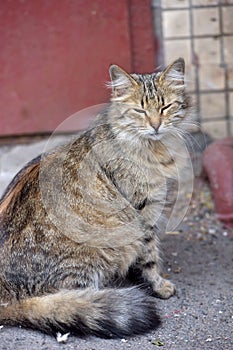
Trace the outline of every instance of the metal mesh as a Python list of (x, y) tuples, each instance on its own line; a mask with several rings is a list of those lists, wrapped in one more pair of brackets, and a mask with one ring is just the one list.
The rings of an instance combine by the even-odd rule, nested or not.
[(188, 77), (188, 87), (195, 101), (196, 109), (196, 120), (201, 123), (203, 129), (210, 133), (213, 137), (218, 138), (232, 135), (233, 131), (233, 0), (223, 0), (219, 1), (213, 0), (153, 0), (152, 5), (154, 17), (154, 26), (155, 34), (160, 43), (158, 54), (158, 60), (159, 64), (164, 65), (181, 56), (185, 57)]

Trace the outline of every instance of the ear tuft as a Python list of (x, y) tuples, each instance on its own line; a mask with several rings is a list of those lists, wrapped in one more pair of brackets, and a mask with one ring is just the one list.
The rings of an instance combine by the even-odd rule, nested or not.
[(179, 58), (176, 60), (165, 69), (161, 74), (159, 78), (160, 83), (161, 82), (165, 82), (164, 81), (169, 83), (169, 85), (172, 84), (180, 87), (183, 86), (184, 86), (184, 80), (185, 66), (185, 62), (183, 58)]
[(126, 72), (123, 69), (116, 65), (111, 65), (109, 71), (111, 82), (107, 85), (112, 88), (112, 94), (114, 98), (118, 98), (121, 97), (129, 92), (130, 88), (132, 88), (135, 84), (136, 86), (136, 81)]
[(185, 63), (184, 59), (180, 57), (181, 58), (179, 58), (172, 63), (173, 69), (174, 69), (178, 72), (184, 75), (185, 71)]

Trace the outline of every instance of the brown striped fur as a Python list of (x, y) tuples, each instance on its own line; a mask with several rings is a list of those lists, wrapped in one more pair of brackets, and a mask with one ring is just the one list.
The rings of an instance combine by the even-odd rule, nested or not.
[(0, 203), (0, 240), (1, 244), (0, 279), (0, 323), (35, 328), (49, 333), (71, 331), (77, 334), (93, 334), (109, 337), (130, 335), (144, 332), (159, 325), (159, 320), (155, 308), (155, 299), (136, 287), (117, 288), (115, 283), (125, 279), (130, 269), (140, 271), (142, 279), (150, 284), (155, 294), (163, 298), (168, 298), (176, 292), (174, 285), (160, 276), (160, 263), (157, 233), (162, 230), (169, 205), (166, 200), (169, 183), (175, 180), (177, 161), (164, 144), (163, 139), (172, 139), (172, 130), (180, 128), (189, 112), (189, 102), (184, 85), (184, 60), (178, 59), (160, 73), (144, 74), (128, 74), (116, 65), (110, 67), (112, 98), (107, 108), (99, 115), (91, 126), (68, 144), (32, 161), (19, 173), (8, 187)]

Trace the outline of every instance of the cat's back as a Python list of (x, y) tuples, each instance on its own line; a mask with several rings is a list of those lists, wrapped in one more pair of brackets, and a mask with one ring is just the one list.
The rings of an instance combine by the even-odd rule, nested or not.
[[(111, 154), (111, 134), (109, 126), (105, 123), (101, 122), (100, 124), (95, 125), (77, 136), (72, 138), (70, 142), (62, 146), (47, 154), (43, 154), (29, 162), (14, 178), (8, 186), (0, 202), (0, 236), (2, 241), (11, 234), (15, 234), (22, 231), (28, 227), (40, 226), (48, 229), (50, 210), (56, 209), (55, 215), (63, 217), (71, 209), (76, 216), (82, 215), (89, 216), (84, 211), (97, 211), (91, 200), (90, 196), (98, 198), (102, 189), (108, 197), (110, 190), (110, 185), (106, 175), (101, 167), (100, 162), (104, 155), (103, 152)], [(90, 193), (89, 197), (85, 194), (89, 191)], [(109, 188), (106, 190), (107, 182)]]

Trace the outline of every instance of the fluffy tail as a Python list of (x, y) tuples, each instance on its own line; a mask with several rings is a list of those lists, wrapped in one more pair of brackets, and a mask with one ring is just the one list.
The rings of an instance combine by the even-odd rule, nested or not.
[(143, 291), (136, 288), (124, 288), (122, 289), (106, 289), (97, 291), (93, 289), (75, 290), (63, 290), (56, 293), (38, 297), (34, 297), (20, 301), (15, 304), (0, 307), (0, 324), (11, 325), (18, 325), (40, 330), (50, 334), (54, 334), (59, 331), (63, 333), (70, 332), (81, 335), (91, 334), (107, 338), (114, 337), (121, 337), (140, 334), (155, 328), (161, 323), (156, 313), (154, 298), (147, 296)]

